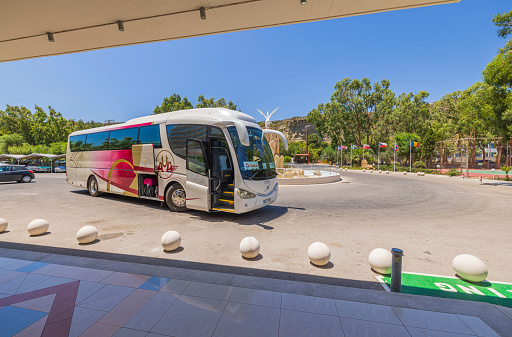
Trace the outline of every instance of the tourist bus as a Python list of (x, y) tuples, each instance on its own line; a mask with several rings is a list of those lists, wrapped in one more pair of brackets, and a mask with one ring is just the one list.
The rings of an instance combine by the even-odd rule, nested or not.
[(124, 123), (74, 132), (69, 136), (66, 156), (67, 182), (73, 186), (87, 188), (93, 197), (105, 192), (165, 202), (172, 211), (184, 211), (189, 209), (243, 213), (271, 204), (278, 198), (277, 174), (273, 156), (265, 134), (277, 134), (287, 149), (287, 140), (282, 132), (260, 128), (253, 117), (243, 113), (222, 108), (203, 108), (176, 111), (132, 119)]

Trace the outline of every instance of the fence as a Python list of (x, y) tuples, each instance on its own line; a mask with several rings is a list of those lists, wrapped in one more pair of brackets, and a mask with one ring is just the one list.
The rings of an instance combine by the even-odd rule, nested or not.
[(335, 165), (321, 164), (305, 164), (285, 163), (285, 167), (276, 169), (279, 174), (283, 176), (287, 175), (291, 177), (292, 176), (303, 176), (307, 177), (324, 176), (331, 176), (338, 175), (339, 171)]
[(494, 145), (495, 142), (484, 143), (483, 145), (472, 140), (464, 144), (460, 144), (465, 140), (461, 140), (457, 144), (442, 142), (437, 144), (433, 159), (434, 166), (443, 169), (471, 169), (475, 170), (480, 169), (498, 169), (505, 165), (509, 166), (512, 161), (512, 152), (509, 145)]

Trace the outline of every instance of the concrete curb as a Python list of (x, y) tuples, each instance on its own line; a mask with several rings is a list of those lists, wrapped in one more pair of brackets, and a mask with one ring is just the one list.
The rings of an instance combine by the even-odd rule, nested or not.
[(302, 185), (321, 184), (334, 182), (342, 180), (339, 174), (335, 174), (337, 175), (323, 177), (313, 178), (277, 178), (277, 181), (279, 185)]

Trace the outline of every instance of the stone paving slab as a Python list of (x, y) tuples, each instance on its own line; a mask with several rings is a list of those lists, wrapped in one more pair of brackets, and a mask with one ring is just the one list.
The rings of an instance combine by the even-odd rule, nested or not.
[(88, 258), (89, 268), (83, 266), (84, 259), (74, 266), (72, 257), (65, 257), (54, 254), (28, 252), (0, 249), (0, 287), (10, 291), (0, 296), (0, 317), (13, 317), (2, 323), (1, 336), (209, 336), (356, 336), (480, 336), (484, 337), (509, 336), (512, 330), (512, 312), (508, 309), (485, 303), (391, 293), (380, 291), (294, 281), (279, 280), (162, 266), (155, 266), (124, 262), (120, 264), (110, 261)]

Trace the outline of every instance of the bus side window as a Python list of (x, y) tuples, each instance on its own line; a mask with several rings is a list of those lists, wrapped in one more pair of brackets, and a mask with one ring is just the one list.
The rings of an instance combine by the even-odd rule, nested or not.
[(155, 148), (160, 148), (161, 146), (161, 140), (160, 136), (159, 125), (158, 124), (154, 125), (140, 127), (138, 142), (136, 143), (141, 144), (153, 144)]
[(207, 174), (206, 160), (204, 154), (203, 147), (201, 141), (195, 140), (188, 140), (187, 145), (187, 160), (186, 165), (187, 163), (187, 168), (193, 172), (203, 175)]
[(210, 133), (212, 136), (216, 136), (223, 137), (224, 135), (221, 129), (217, 127), (213, 126), (212, 125)]
[(108, 144), (109, 132), (100, 132), (98, 133), (92, 133), (87, 135), (86, 143), (85, 148), (86, 151), (94, 151), (105, 150), (108, 148)]
[(200, 140), (206, 143), (208, 132), (208, 126), (204, 125), (182, 124), (175, 125), (167, 125), (167, 135), (169, 143), (171, 149), (177, 156), (181, 158), (186, 159), (186, 143), (187, 139), (193, 139)]
[(69, 140), (70, 144), (70, 151), (73, 152), (84, 151), (85, 149), (85, 147), (86, 135), (79, 135), (75, 136), (71, 136)]
[(127, 150), (132, 148), (132, 144), (136, 144), (137, 142), (139, 128), (135, 127), (136, 128), (131, 128), (116, 130), (110, 132), (109, 150)]

